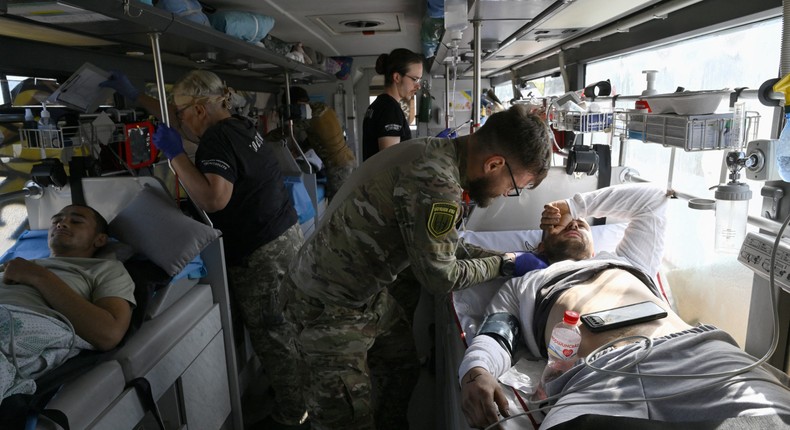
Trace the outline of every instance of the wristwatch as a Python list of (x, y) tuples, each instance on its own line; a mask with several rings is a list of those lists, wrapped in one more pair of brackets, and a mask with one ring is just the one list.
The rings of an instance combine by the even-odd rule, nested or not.
[(501, 256), (500, 273), (501, 276), (512, 276), (514, 272), (515, 268), (515, 261), (510, 255), (506, 254)]

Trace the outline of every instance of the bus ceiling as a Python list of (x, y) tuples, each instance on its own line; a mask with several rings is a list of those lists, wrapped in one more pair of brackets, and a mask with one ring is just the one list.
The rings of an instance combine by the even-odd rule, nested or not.
[[(275, 23), (267, 35), (289, 44), (299, 42), (324, 57), (343, 56), (355, 58), (355, 67), (371, 67), (379, 54), (403, 47), (425, 54), (428, 74), (443, 75), (451, 65), (457, 78), (474, 77), (475, 67), (479, 68), (478, 77), (488, 79), (495, 85), (517, 78), (529, 78), (558, 71), (561, 63), (578, 80), (583, 68), (577, 66), (594, 59), (675, 40), (780, 15), (782, 0), (746, 2), (739, 0), (538, 0), (527, 1), (445, 0), (337, 0), (332, 2), (305, 0), (284, 3), (272, 1), (203, 0), (204, 11), (241, 10), (273, 18)], [(86, 61), (99, 63), (111, 61), (113, 66), (139, 75), (150, 73), (150, 43), (147, 32), (161, 32), (162, 58), (165, 76), (175, 77), (194, 67), (210, 68), (226, 77), (229, 84), (240, 89), (270, 91), (282, 84), (285, 69), (295, 78), (306, 76), (316, 81), (333, 81), (335, 76), (317, 67), (288, 60), (281, 54), (240, 41), (214, 36), (214, 29), (194, 25), (163, 10), (124, 0), (65, 0), (45, 2), (28, 0), (0, 1), (0, 57), (8, 59), (3, 66), (3, 73), (66, 77)], [(39, 7), (43, 4), (72, 7), (87, 12), (85, 16), (106, 17), (106, 21), (94, 20), (52, 22), (50, 16), (21, 13), (24, 7)], [(445, 6), (460, 4), (461, 17), (445, 20)], [(212, 58), (206, 47), (216, 50)], [(19, 55), (20, 51), (36, 55)]]

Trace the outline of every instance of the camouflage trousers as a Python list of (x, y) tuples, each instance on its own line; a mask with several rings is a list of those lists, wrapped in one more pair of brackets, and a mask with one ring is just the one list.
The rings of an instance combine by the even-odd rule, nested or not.
[(286, 424), (300, 424), (305, 418), (306, 407), (303, 399), (304, 375), (295, 341), (296, 332), (294, 326), (283, 316), (282, 303), (278, 295), (279, 288), (290, 263), (296, 256), (304, 240), (300, 226), (297, 223), (277, 238), (254, 251), (241, 266), (229, 267), (229, 282), (237, 307), (241, 312), (242, 320), (249, 332), (253, 348), (269, 378), (275, 397), (276, 406), (273, 411), (274, 419)]
[(309, 297), (297, 290), (288, 278), (282, 286), (290, 290), (285, 315), (295, 323), (299, 331), (298, 342), (301, 354), (308, 371), (306, 398), (313, 430), (334, 429), (365, 430), (374, 429), (408, 429), (408, 403), (419, 376), (419, 363), (410, 324), (403, 310), (386, 289), (378, 294), (367, 307), (357, 309), (328, 304)]

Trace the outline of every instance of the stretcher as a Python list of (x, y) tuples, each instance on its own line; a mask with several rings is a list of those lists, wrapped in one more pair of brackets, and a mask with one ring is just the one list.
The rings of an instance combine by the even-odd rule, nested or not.
[[(598, 184), (593, 178), (568, 176), (562, 168), (552, 167), (548, 176), (540, 186), (524, 193), (519, 198), (504, 198), (495, 200), (492, 205), (483, 209), (476, 207), (465, 224), (461, 235), (466, 242), (489, 249), (505, 252), (535, 250), (542, 237), (542, 232), (539, 228), (541, 211), (544, 204), (557, 200), (571, 197), (575, 193), (595, 190)], [(498, 278), (463, 290), (454, 292), (442, 300), (437, 299), (435, 304), (437, 371), (437, 385), (444, 388), (439, 404), (450, 405), (442, 418), (444, 428), (469, 429), (461, 408), (461, 393), (458, 381), (458, 369), (464, 353), (482, 323), (488, 303), (506, 279)], [(606, 219), (607, 224), (591, 226), (596, 252), (614, 250), (625, 229), (625, 224), (614, 219)], [(533, 384), (539, 379), (544, 363), (531, 358), (532, 363), (523, 361), (519, 363), (520, 371), (527, 371), (526, 376), (517, 374), (523, 384)], [(525, 413), (527, 409), (527, 394), (503, 384), (513, 414)], [(541, 417), (526, 414), (502, 424), (504, 429), (538, 429)], [(665, 289), (665, 296), (671, 304), (671, 293), (668, 286), (656, 274), (656, 282)], [(514, 362), (519, 358), (517, 353)]]
[[(86, 204), (96, 209), (107, 218), (112, 234), (114, 221), (125, 219), (124, 228), (148, 230), (152, 236), (164, 237), (163, 229), (195, 242), (159, 244), (161, 249), (140, 249), (140, 245), (153, 247), (157, 240), (131, 241), (136, 254), (151, 258), (166, 276), (159, 287), (151, 291), (138, 329), (97, 365), (75, 379), (68, 381), (44, 407), (65, 417), (70, 428), (115, 429), (132, 429), (143, 423), (158, 419), (169, 428), (189, 427), (210, 429), (227, 428), (242, 429), (241, 402), (238, 364), (231, 320), (223, 251), (219, 232), (184, 215), (171, 202), (158, 198), (151, 200), (151, 195), (167, 196), (160, 181), (150, 177), (119, 177), (115, 178), (84, 178), (81, 183)], [(40, 198), (26, 198), (31, 231), (46, 229), (52, 215), (71, 202), (70, 187), (58, 188), (47, 187)], [(47, 416), (29, 418), (29, 428), (50, 429), (63, 428)], [(177, 272), (162, 259), (189, 257)], [(125, 264), (139, 289), (145, 283), (132, 266)], [(19, 245), (9, 251), (11, 257), (27, 246)], [(155, 201), (162, 201), (165, 206), (157, 207)]]

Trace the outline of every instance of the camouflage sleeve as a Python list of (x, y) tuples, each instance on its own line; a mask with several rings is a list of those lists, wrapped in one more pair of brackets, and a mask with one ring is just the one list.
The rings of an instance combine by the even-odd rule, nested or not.
[(442, 177), (441, 172), (417, 176), (400, 184), (396, 193), (395, 204), (396, 214), (413, 272), (423, 286), (431, 292), (437, 294), (466, 288), (499, 276), (501, 257), (488, 254), (480, 258), (457, 259), (456, 254), (460, 239), (455, 228), (456, 222), (461, 213), (459, 198), (461, 191), (460, 187), (454, 180)]
[(458, 244), (459, 245), (456, 252), (456, 258), (460, 259), (479, 258), (497, 256), (503, 255), (503, 252), (487, 249), (470, 243), (461, 238), (460, 237)]

